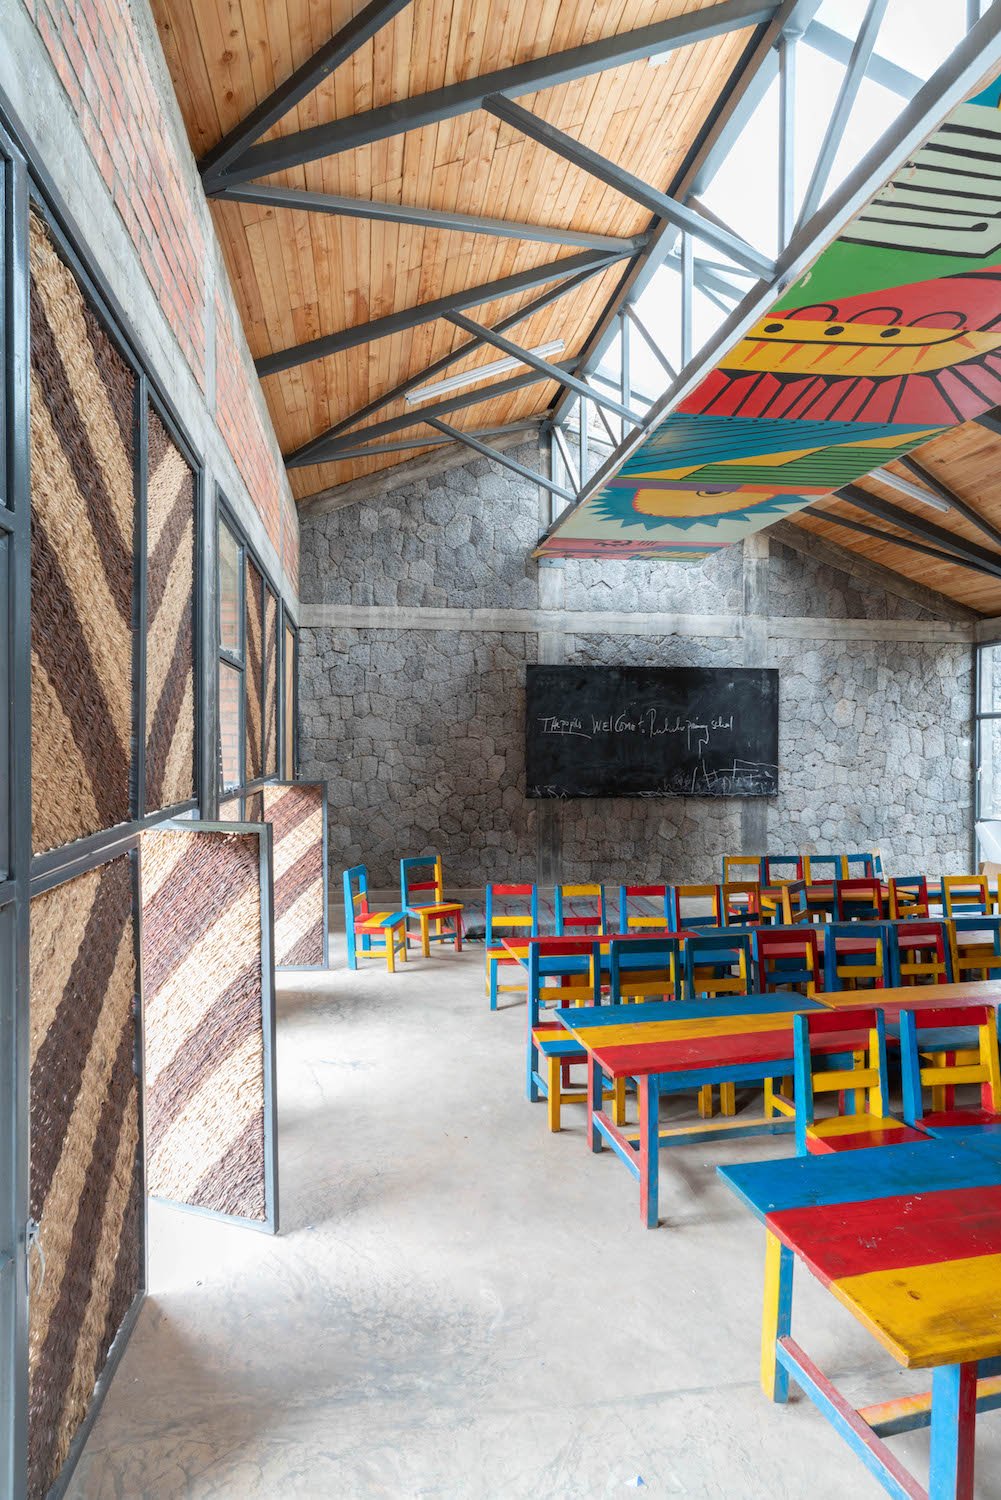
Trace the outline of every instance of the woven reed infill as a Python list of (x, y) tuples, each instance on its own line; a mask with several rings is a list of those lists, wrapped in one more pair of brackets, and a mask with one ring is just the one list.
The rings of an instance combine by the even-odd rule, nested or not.
[(245, 781), (253, 781), (262, 776), (262, 723), (263, 715), (262, 692), (262, 660), (264, 629), (263, 598), (263, 576), (249, 558), (246, 567), (246, 657), (244, 678), (245, 686)]
[(241, 800), (238, 796), (220, 804), (218, 821), (229, 822), (238, 822), (243, 821), (243, 816)]
[(130, 860), (123, 856), (36, 897), (31, 904), (30, 1215), (38, 1221), (46, 1271), (42, 1277), (40, 1257), (32, 1257), (29, 1311), (29, 1390), (28, 1463), (30, 1500), (42, 1500), (56, 1479), (88, 1408), (112, 1343), (142, 1283), (143, 1192), (137, 1082), (134, 1071), (135, 1019), (134, 917)]
[(244, 798), (243, 820), (252, 823), (259, 823), (264, 821), (263, 800), (261, 792), (257, 792), (249, 795)]
[(150, 1193), (171, 1200), (260, 1221), (267, 1217), (264, 1148), (264, 1062), (261, 947), (260, 842), (257, 835), (172, 830), (146, 832), (142, 840), (147, 1156)]
[(278, 679), (279, 659), (277, 633), (278, 613), (276, 596), (268, 588), (265, 592), (264, 634), (264, 681), (263, 726), (263, 775), (277, 775), (278, 765)]
[(323, 967), (325, 933), (323, 846), (324, 790), (322, 785), (314, 783), (294, 783), (263, 788), (264, 818), (272, 824), (273, 834), (275, 928), (275, 962), (278, 967)]
[(182, 803), (194, 796), (194, 728), (193, 601), (195, 566), (194, 537), (194, 474), (153, 408), (148, 417), (147, 553), (146, 804), (150, 811)]
[(40, 853), (128, 819), (131, 740), (134, 483), (133, 466), (134, 378), (56, 250), (42, 221), (33, 213), (30, 225), (30, 275), (31, 381), (30, 396), (31, 516), (32, 744), (33, 848)]

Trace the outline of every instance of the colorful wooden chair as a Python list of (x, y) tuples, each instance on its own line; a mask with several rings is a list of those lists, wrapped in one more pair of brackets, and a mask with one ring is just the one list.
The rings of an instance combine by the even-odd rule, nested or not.
[(952, 976), (955, 981), (992, 979), (1001, 976), (1001, 916), (966, 914), (954, 916), (948, 923)]
[[(485, 982), (491, 1010), (497, 1010), (498, 993), (523, 992), (526, 988), (523, 966), (501, 943), (503, 936), (536, 937), (539, 930), (538, 890), (535, 884), (509, 884), (491, 883), (486, 886), (485, 915)], [(500, 983), (500, 970), (512, 971), (517, 977), (516, 983)], [(511, 902), (518, 903), (510, 910)]]
[(407, 955), (406, 914), (399, 910), (372, 911), (369, 904), (367, 868), (360, 864), (345, 871), (343, 877), (343, 890), (348, 967), (357, 970), (359, 957), (385, 957), (389, 973), (394, 973), (397, 954), (405, 963)]
[[(596, 1005), (600, 1003), (600, 944), (591, 937), (554, 939), (539, 938), (529, 944), (528, 966), (527, 1097), (532, 1103), (546, 1098), (549, 1129), (557, 1133), (561, 1128), (561, 1109), (565, 1103), (587, 1103), (587, 1089), (570, 1087), (570, 1068), (576, 1063), (586, 1063), (588, 1053), (559, 1022), (547, 1022), (544, 1018), (546, 1009), (566, 1005)], [(625, 1124), (625, 1079), (602, 1095), (613, 1099), (615, 1124)]]
[[(624, 933), (652, 930), (663, 931), (668, 925), (667, 910), (668, 887), (664, 885), (621, 885), (619, 890), (618, 931)], [(637, 910), (629, 904), (639, 901), (644, 903), (643, 909)], [(651, 902), (657, 909), (653, 912), (647, 910)]]
[[(998, 1021), (994, 1005), (979, 1005), (938, 1007), (913, 1011), (905, 1009), (900, 1012), (901, 1069), (904, 1119), (910, 1124), (936, 1135), (952, 1130), (1001, 1129), (1001, 1070), (999, 1066)], [(953, 1099), (956, 1086), (980, 1085), (980, 1107), (956, 1107)], [(932, 1089), (932, 1110), (924, 1112), (922, 1088)], [(954, 1036), (957, 1030), (964, 1032), (975, 1027), (974, 1037)], [(922, 1065), (922, 1055), (930, 1056), (930, 1062)]]
[(885, 923), (835, 922), (825, 926), (825, 987), (828, 992), (858, 987), (860, 981), (871, 981), (872, 987), (882, 988), (886, 985), (887, 972)]
[(803, 857), (797, 854), (788, 856), (768, 855), (762, 857), (762, 884), (775, 885), (791, 881), (799, 881), (804, 879)]
[(755, 926), (761, 924), (762, 918), (759, 881), (725, 881), (719, 888), (722, 919), (725, 926)]
[(927, 877), (923, 875), (917, 876), (891, 876), (888, 883), (888, 894), (889, 916), (891, 920), (896, 921), (914, 918), (930, 918)]
[(809, 904), (808, 887), (806, 881), (793, 881), (782, 886), (779, 910), (782, 925), (788, 926), (812, 923), (814, 914)]
[(762, 878), (762, 855), (723, 855), (721, 863), (722, 884), (728, 884), (735, 880), (753, 882), (760, 885)]
[[(797, 1155), (820, 1154), (929, 1139), (925, 1133), (886, 1113), (888, 1071), (884, 1015), (880, 1008), (854, 1008), (835, 1011), (800, 1013), (793, 1017), (794, 1041), (795, 1136)], [(816, 1119), (815, 1095), (822, 1093), (838, 1094), (840, 1103), (849, 1102), (853, 1112)], [(867, 1033), (867, 1046), (859, 1047), (856, 1033)], [(813, 1065), (818, 1055), (824, 1059), (819, 1069)]]
[(890, 983), (895, 986), (920, 984), (924, 982), (941, 983), (951, 982), (952, 974), (950, 946), (947, 924), (935, 920), (925, 921), (915, 918), (886, 924)]
[[(606, 932), (606, 904), (604, 888), (601, 884), (562, 884), (555, 887), (555, 932), (559, 936), (602, 935)], [(590, 903), (589, 909), (579, 910), (582, 903)]]
[(953, 876), (942, 877), (942, 895), (943, 911), (946, 918), (979, 914), (988, 915), (994, 910), (986, 876)]
[(881, 861), (878, 851), (847, 853), (843, 856), (845, 867), (845, 878), (873, 878), (880, 879), (882, 875), (882, 868)]
[(812, 925), (801, 925), (799, 931), (775, 927), (758, 928), (753, 937), (753, 954), (756, 974), (755, 985), (760, 993), (769, 993), (778, 990), (799, 989), (810, 998), (824, 988), (821, 946), (824, 931)]
[[(714, 998), (720, 995), (744, 995), (750, 992), (750, 981), (753, 970), (751, 954), (752, 933), (725, 929), (717, 933), (705, 932), (686, 939), (684, 945), (685, 987), (688, 998)], [(724, 1083), (719, 1086), (722, 1114), (731, 1116), (736, 1114), (735, 1087), (734, 1083)], [(713, 1108), (713, 1088), (706, 1084), (699, 1092), (699, 1113), (704, 1117), (712, 1116)]]
[(677, 1000), (680, 994), (683, 961), (680, 938), (644, 936), (639, 938), (612, 939), (609, 944), (609, 999), (614, 1005), (629, 1001), (644, 1001), (650, 998)]
[(456, 953), (461, 951), (463, 931), (462, 924), (463, 904), (445, 900), (441, 857), (439, 852), (427, 855), (401, 859), (400, 865), (402, 905), (407, 917), (407, 939), (411, 938), (411, 923), (416, 921), (423, 956), (430, 956), (430, 942), (443, 943), (453, 941)]
[[(685, 884), (668, 886), (667, 906), (668, 926), (671, 932), (693, 927), (703, 928), (723, 926), (721, 889), (718, 885), (702, 884)], [(709, 906), (708, 912), (703, 909), (707, 902)]]
[(844, 854), (820, 854), (808, 855), (804, 854), (802, 858), (803, 868), (803, 878), (807, 885), (817, 883), (827, 884), (848, 877), (849, 872)]
[(836, 881), (834, 885), (836, 918), (840, 923), (854, 921), (877, 922), (883, 919), (882, 892), (880, 882), (873, 877), (854, 877)]

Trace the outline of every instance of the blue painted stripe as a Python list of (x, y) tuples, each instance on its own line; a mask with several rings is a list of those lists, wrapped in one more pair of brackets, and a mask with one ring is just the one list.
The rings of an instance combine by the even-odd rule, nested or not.
[(604, 1121), (595, 1116), (593, 1120), (594, 1127), (607, 1142), (613, 1150), (625, 1164), (635, 1178), (639, 1178), (639, 1166), (638, 1157), (631, 1152), (619, 1140)]
[(660, 1021), (706, 1019), (804, 1011), (821, 1011), (826, 1009), (825, 1005), (794, 992), (777, 991), (769, 994), (756, 994), (689, 1001), (645, 1002), (627, 1007), (582, 1007), (557, 1009), (553, 1013), (562, 1023), (575, 1030), (604, 1025), (638, 1025)]

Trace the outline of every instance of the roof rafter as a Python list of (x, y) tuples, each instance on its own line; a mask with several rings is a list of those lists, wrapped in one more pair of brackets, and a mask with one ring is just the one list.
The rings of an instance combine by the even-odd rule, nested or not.
[(853, 483), (839, 489), (836, 496), (864, 511), (943, 549), (959, 558), (977, 563), (994, 576), (1001, 578), (1001, 555), (955, 534), (904, 509), (873, 495)]
[(436, 418), (426, 417), (428, 425), (437, 430), (451, 441), (461, 443), (480, 455), (496, 462), (519, 476), (539, 485), (561, 498), (570, 500), (574, 498), (573, 493), (554, 481), (526, 467), (506, 454), (502, 453), (477, 439), (474, 435), (463, 432)]
[(809, 505), (801, 513), (892, 545), (989, 576), (996, 576), (994, 570), (984, 565), (924, 543), (912, 537), (896, 535), (862, 522), (827, 511), (818, 506)]

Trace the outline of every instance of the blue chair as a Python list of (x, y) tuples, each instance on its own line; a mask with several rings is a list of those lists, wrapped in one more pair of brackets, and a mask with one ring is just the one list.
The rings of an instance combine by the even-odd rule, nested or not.
[(817, 882), (827, 883), (846, 878), (849, 872), (844, 854), (815, 854), (803, 856), (803, 878), (808, 885)]
[[(522, 966), (503, 946), (502, 937), (534, 937), (539, 935), (539, 915), (538, 890), (535, 884), (513, 884), (491, 883), (486, 886), (485, 921), (485, 945), (486, 985), (490, 1000), (490, 1010), (497, 1010), (498, 992), (521, 992), (526, 986), (521, 977)], [(499, 982), (501, 968), (519, 970), (519, 983), (503, 984)], [(521, 903), (516, 910), (508, 910), (505, 905), (514, 898)], [(503, 905), (501, 910), (497, 906), (498, 898)]]
[[(604, 886), (594, 883), (582, 884), (562, 884), (555, 887), (555, 930), (557, 936), (600, 935), (606, 933), (606, 903)], [(579, 911), (580, 902), (594, 903), (589, 911)]]
[(358, 957), (385, 957), (389, 972), (394, 974), (396, 956), (406, 963), (407, 950), (406, 913), (402, 910), (372, 910), (369, 901), (367, 869), (363, 864), (346, 870), (343, 875), (343, 893), (348, 967), (353, 970), (358, 969)]
[[(884, 1014), (879, 1008), (848, 1008), (836, 1011), (801, 1013), (793, 1017), (794, 1047), (795, 1138), (797, 1155), (820, 1154), (929, 1139), (925, 1133), (886, 1113), (888, 1098), (888, 1069)], [(848, 1102), (849, 1112), (817, 1120), (815, 1113), (815, 1094), (836, 1093)], [(816, 1070), (813, 1059), (823, 1056), (823, 1066)]]
[(954, 916), (948, 924), (953, 979), (959, 983), (968, 978), (992, 979), (1001, 975), (1001, 916), (969, 914)]
[(838, 922), (828, 923), (823, 927), (824, 943), (825, 987), (828, 992), (840, 991), (861, 980), (871, 980), (875, 988), (884, 988), (888, 975), (886, 923), (878, 922)]
[[(645, 930), (662, 930), (668, 927), (668, 885), (621, 885), (619, 889), (619, 932), (624, 933)], [(642, 901), (644, 905), (641, 910), (630, 909), (630, 902)], [(652, 913), (649, 909), (651, 903), (656, 907)]]
[[(587, 1103), (587, 1089), (568, 1089), (570, 1066), (587, 1060), (587, 1052), (559, 1022), (544, 1021), (545, 1009), (563, 1005), (599, 1005), (601, 1001), (600, 943), (593, 938), (583, 937), (572, 940), (572, 951), (568, 952), (565, 941), (558, 952), (547, 952), (545, 938), (529, 944), (528, 973), (528, 1027), (526, 1092), (530, 1102), (547, 1099), (549, 1129), (557, 1133), (561, 1127), (561, 1108), (564, 1103)], [(606, 1095), (615, 1098), (615, 1123), (624, 1124), (625, 1080)], [(541, 1072), (543, 1058), (545, 1063), (545, 1077)]]
[(652, 996), (675, 1000), (679, 999), (682, 968), (681, 939), (666, 937), (644, 937), (621, 940), (612, 939), (609, 944), (609, 995), (611, 1003), (619, 1004), (628, 999), (646, 999)]
[[(843, 878), (882, 878), (882, 868), (881, 859), (878, 853), (868, 852), (856, 852), (843, 855), (845, 874)], [(880, 866), (877, 870), (877, 861)]]
[(799, 854), (790, 856), (768, 855), (762, 857), (762, 883), (769, 885), (790, 881), (802, 880), (804, 875), (803, 858)]
[[(668, 885), (666, 899), (669, 930), (720, 928), (723, 924), (721, 887), (717, 885), (705, 884)], [(710, 912), (688, 910), (688, 902), (701, 906), (708, 902)]]
[(887, 923), (889, 982), (892, 986), (912, 985), (927, 980), (934, 983), (950, 983), (953, 978), (950, 935), (947, 922), (910, 918)]
[(753, 973), (751, 949), (753, 932), (725, 929), (716, 934), (704, 933), (685, 940), (684, 950), (686, 991), (690, 999), (730, 994), (741, 995), (752, 992), (751, 978)]

